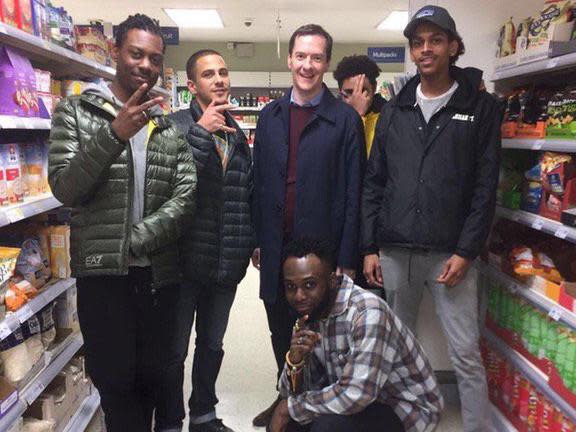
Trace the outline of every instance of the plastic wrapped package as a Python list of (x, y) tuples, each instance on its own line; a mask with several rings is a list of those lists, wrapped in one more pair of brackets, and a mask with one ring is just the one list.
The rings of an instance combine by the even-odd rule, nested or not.
[(24, 337), (23, 332), (21, 328), (17, 328), (12, 334), (0, 342), (0, 358), (4, 365), (4, 375), (6, 379), (12, 383), (17, 383), (25, 377), (32, 368), (33, 366)]
[(52, 302), (46, 306), (40, 311), (36, 315), (40, 323), (40, 327), (42, 343), (45, 349), (48, 349), (53, 343), (56, 337), (56, 331), (53, 310), (54, 312), (54, 303)]
[(26, 303), (37, 295), (37, 291), (27, 280), (23, 280), (16, 282), (11, 280), (9, 282), (9, 286), (6, 292), (5, 298), (5, 302), (7, 310), (12, 312), (16, 311), (22, 307)]
[(32, 364), (36, 364), (42, 356), (45, 350), (42, 340), (40, 321), (36, 315), (35, 315), (22, 324), (22, 330), (28, 352), (29, 358)]
[(30, 282), (34, 287), (38, 289), (45, 285), (50, 280), (51, 274), (50, 264), (38, 240), (34, 238), (30, 239), (26, 239), (22, 244), (20, 255), (19, 255), (16, 267), (16, 272)]
[(55, 424), (54, 420), (41, 420), (33, 418), (24, 418), (24, 422), (23, 426), (21, 430), (23, 432), (54, 432), (55, 428)]

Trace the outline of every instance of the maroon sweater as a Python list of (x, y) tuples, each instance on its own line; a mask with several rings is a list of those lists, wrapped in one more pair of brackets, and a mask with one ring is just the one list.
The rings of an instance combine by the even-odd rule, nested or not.
[(294, 227), (294, 215), (296, 200), (296, 192), (297, 158), (298, 148), (302, 132), (308, 124), (315, 111), (316, 107), (301, 107), (294, 104), (290, 104), (290, 120), (289, 143), (288, 162), (286, 180), (286, 188), (284, 212), (284, 233), (292, 234)]

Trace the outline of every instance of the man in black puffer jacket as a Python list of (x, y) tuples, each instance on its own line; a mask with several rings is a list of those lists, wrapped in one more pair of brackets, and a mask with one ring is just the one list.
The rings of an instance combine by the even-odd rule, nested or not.
[(189, 402), (190, 414), (190, 431), (232, 431), (216, 418), (215, 407), (218, 401), (215, 392), (215, 385), (224, 354), (222, 343), (237, 286), (245, 274), (254, 245), (249, 202), (252, 188), (252, 173), (250, 149), (243, 133), (227, 111), (230, 85), (227, 67), (220, 54), (211, 50), (202, 50), (192, 55), (187, 63), (188, 86), (195, 97), (188, 110), (179, 111), (171, 116), (172, 120), (185, 132), (196, 162), (198, 179), (197, 208), (192, 227), (183, 237), (181, 244), (183, 267), (186, 283), (182, 286), (180, 316), (180, 353), (182, 357), (182, 376), (195, 310), (196, 314), (196, 343), (192, 375), (192, 395)]

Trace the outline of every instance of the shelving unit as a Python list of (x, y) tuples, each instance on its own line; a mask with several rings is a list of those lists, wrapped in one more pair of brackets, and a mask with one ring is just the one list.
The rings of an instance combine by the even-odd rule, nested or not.
[(543, 59), (523, 64), (513, 65), (494, 72), (492, 76), (492, 81), (496, 82), (520, 77), (545, 73), (576, 67), (576, 53), (572, 53), (563, 56)]
[(573, 421), (576, 421), (576, 407), (572, 406), (553, 390), (547, 382), (547, 377), (525, 358), (502, 341), (498, 337), (485, 328), (482, 332), (482, 336), (487, 340), (489, 345), (494, 348), (499, 352), (527, 378), (531, 383), (535, 385), (542, 394), (552, 402), (568, 417)]
[(513, 149), (532, 150), (537, 151), (541, 150), (545, 151), (566, 152), (576, 152), (576, 140), (564, 139), (535, 139), (516, 138), (512, 139), (502, 139), (502, 147), (506, 149)]
[(30, 118), (10, 116), (0, 116), (0, 129), (7, 130), (16, 130), (20, 129), (31, 130), (49, 130), (51, 126), (51, 119), (34, 118)]
[(7, 316), (4, 320), (0, 321), (0, 340), (4, 339), (17, 329), (20, 324), (25, 322), (32, 316), (38, 312), (51, 302), (55, 300), (58, 296), (71, 287), (75, 285), (75, 279), (71, 278), (67, 279), (57, 280), (45, 286), (39, 294), (33, 299), (17, 311)]
[(0, 419), (0, 431), (6, 431), (21, 417), (31, 403), (35, 401), (42, 392), (79, 350), (83, 344), (82, 336), (78, 333), (71, 340), (63, 342), (68, 344), (58, 356), (57, 356), (46, 366), (41, 371), (20, 393), (18, 402), (10, 408), (6, 416)]
[(0, 227), (2, 227), (22, 220), (45, 212), (61, 206), (62, 204), (50, 193), (26, 199), (23, 202), (0, 208)]
[(94, 388), (92, 394), (85, 399), (74, 416), (72, 418), (68, 424), (63, 430), (63, 432), (73, 432), (84, 431), (94, 416), (100, 405), (100, 397), (97, 391)]
[(576, 229), (562, 224), (562, 223), (546, 218), (539, 215), (520, 210), (513, 210), (498, 206), (495, 213), (500, 217), (517, 222), (530, 227), (536, 230), (545, 232), (559, 238), (564, 239), (572, 243), (576, 243)]
[(491, 410), (493, 418), (493, 422), (494, 430), (498, 432), (517, 432), (517, 430), (504, 415), (498, 408), (491, 404)]
[(526, 286), (520, 282), (496, 268), (490, 265), (479, 261), (476, 265), (480, 272), (497, 281), (511, 292), (522, 297), (549, 315), (554, 317), (554, 319), (566, 325), (576, 331), (576, 314), (563, 307), (540, 293)]

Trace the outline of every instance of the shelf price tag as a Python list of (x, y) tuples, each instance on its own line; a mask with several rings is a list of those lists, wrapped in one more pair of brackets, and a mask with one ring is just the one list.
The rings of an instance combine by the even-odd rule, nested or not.
[(34, 315), (34, 312), (30, 306), (31, 305), (24, 305), (23, 307), (16, 312), (18, 319), (20, 323), (24, 323)]
[(16, 209), (7, 210), (6, 212), (6, 216), (10, 222), (10, 223), (14, 223), (19, 221), (25, 218), (24, 211), (20, 208), (14, 208)]
[(568, 230), (565, 228), (560, 228), (553, 234), (557, 237), (561, 239), (566, 239), (566, 238), (568, 235)]
[(559, 62), (559, 58), (554, 58), (547, 62), (546, 69), (552, 69), (557, 67)]
[(5, 129), (14, 129), (17, 127), (13, 118), (8, 116), (0, 116), (0, 126)]
[(41, 382), (36, 382), (32, 384), (31, 385), (30, 389), (27, 393), (25, 399), (28, 404), (32, 404), (40, 395), (44, 390), (47, 387)]
[(558, 307), (554, 307), (549, 311), (548, 316), (555, 321), (559, 321), (562, 317), (563, 314), (560, 308)]
[(12, 331), (7, 323), (5, 321), (1, 323), (0, 324), (0, 340), (2, 340), (9, 336), (12, 332)]
[(536, 140), (532, 145), (532, 150), (541, 150), (544, 144), (545, 144), (545, 140)]
[(7, 34), (7, 30), (5, 25), (2, 23), (0, 23), (0, 33), (5, 34)]
[(536, 221), (531, 224), (533, 225), (531, 225), (533, 229), (541, 231), (544, 225), (544, 223), (540, 220), (536, 220)]

